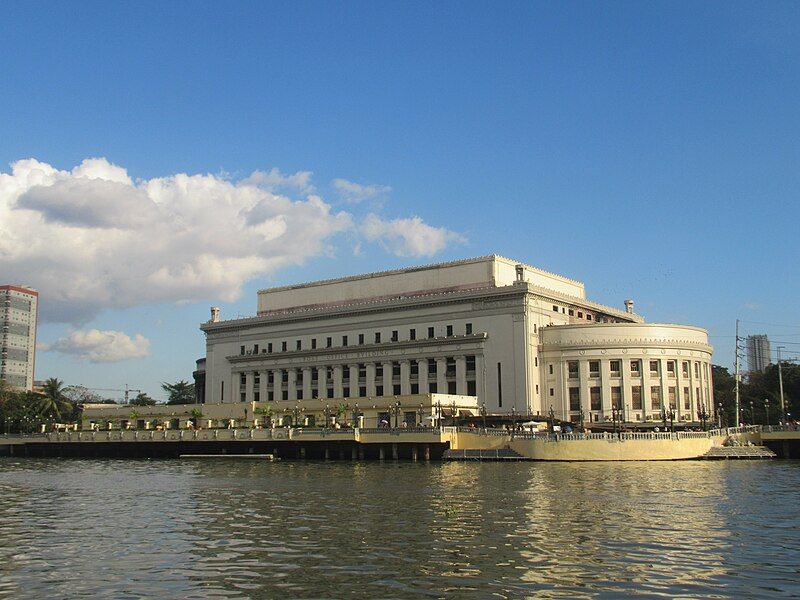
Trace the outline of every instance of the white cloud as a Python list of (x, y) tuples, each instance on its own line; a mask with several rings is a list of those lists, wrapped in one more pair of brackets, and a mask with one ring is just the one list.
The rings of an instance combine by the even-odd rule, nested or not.
[(302, 193), (308, 194), (314, 192), (314, 187), (311, 183), (312, 171), (299, 171), (293, 174), (283, 174), (278, 168), (274, 168), (269, 171), (264, 171), (256, 170), (248, 177), (242, 181), (243, 184), (250, 185), (254, 185), (270, 191), (285, 190), (296, 190)]
[[(353, 229), (351, 216), (345, 212), (333, 213), (330, 206), (317, 196), (295, 201), (244, 181), (232, 182), (217, 176), (179, 174), (132, 183), (125, 170), (102, 159), (89, 159), (70, 171), (63, 171), (33, 159), (14, 162), (10, 173), (0, 173), (0, 272), (4, 281), (24, 281), (40, 290), (42, 319), (83, 324), (105, 308), (125, 308), (145, 303), (165, 301), (236, 300), (245, 282), (288, 265), (297, 265), (326, 251), (332, 235)], [(305, 174), (288, 176), (296, 185), (310, 189)]]
[(102, 331), (95, 329), (82, 331), (75, 331), (49, 345), (43, 344), (42, 349), (46, 351), (52, 351), (75, 356), (81, 359), (96, 363), (105, 362), (117, 362), (130, 359), (142, 358), (149, 355), (150, 341), (138, 333), (132, 338), (123, 332), (110, 330)]
[(386, 221), (374, 214), (369, 214), (363, 222), (360, 228), (361, 233), (368, 241), (377, 241), (388, 251), (398, 256), (429, 257), (445, 249), (449, 243), (462, 243), (467, 240), (461, 235), (445, 228), (433, 227), (424, 223), (421, 218), (416, 216), (409, 218)]
[(383, 185), (364, 185), (349, 181), (345, 179), (337, 178), (332, 181), (332, 185), (339, 195), (345, 202), (354, 204), (391, 192), (391, 187)]
[[(402, 256), (431, 256), (451, 242), (463, 240), (457, 233), (427, 225), (417, 217), (386, 222), (373, 214), (358, 228), (349, 212), (334, 212), (322, 198), (311, 193), (310, 171), (286, 175), (277, 170), (257, 171), (240, 181), (231, 181), (223, 175), (178, 174), (134, 182), (125, 169), (102, 158), (89, 158), (71, 170), (61, 170), (32, 158), (12, 163), (11, 173), (0, 172), (0, 272), (4, 281), (23, 281), (39, 290), (42, 320), (85, 324), (104, 309), (121, 309), (153, 302), (234, 301), (240, 296), (243, 285), (254, 278), (267, 276), (286, 266), (300, 265), (312, 257), (334, 254), (336, 235), (347, 231), (370, 241), (378, 241), (389, 251)], [(297, 201), (266, 188), (291, 188), (307, 196)]]

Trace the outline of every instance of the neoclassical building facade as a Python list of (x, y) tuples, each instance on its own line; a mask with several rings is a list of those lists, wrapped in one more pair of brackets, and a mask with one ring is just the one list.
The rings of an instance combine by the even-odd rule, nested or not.
[(695, 420), (699, 406), (713, 407), (710, 374), (711, 349), (705, 331), (693, 327), (645, 323), (627, 300), (623, 311), (587, 300), (583, 283), (495, 255), (452, 262), (260, 290), (257, 316), (220, 321), (219, 309), (213, 308), (211, 320), (201, 326), (208, 340), (205, 361), (199, 361), (204, 402), (269, 402), (279, 410), (313, 401), (390, 405), (395, 397), (444, 395), (475, 397), (488, 414), (547, 415), (551, 408), (559, 419), (603, 421), (611, 418), (613, 406), (624, 412), (628, 421), (660, 420), (663, 407), (673, 407), (679, 420)]

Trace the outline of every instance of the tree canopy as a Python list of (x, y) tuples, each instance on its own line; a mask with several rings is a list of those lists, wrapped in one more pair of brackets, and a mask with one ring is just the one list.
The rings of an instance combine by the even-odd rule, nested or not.
[(162, 388), (168, 395), (167, 404), (193, 404), (196, 402), (195, 391), (195, 386), (187, 381), (181, 380), (172, 384), (164, 382), (162, 384)]
[[(744, 409), (741, 421), (747, 423), (766, 424), (768, 408), (770, 424), (775, 425), (780, 419), (780, 399), (778, 365), (770, 364), (763, 373), (750, 373), (745, 381), (740, 382), (740, 410)], [(735, 404), (735, 378), (727, 368), (715, 365), (712, 368), (715, 404), (722, 404), (725, 426), (734, 424)], [(788, 420), (796, 420), (800, 411), (800, 365), (782, 361), (781, 365), (783, 381), (785, 407)]]

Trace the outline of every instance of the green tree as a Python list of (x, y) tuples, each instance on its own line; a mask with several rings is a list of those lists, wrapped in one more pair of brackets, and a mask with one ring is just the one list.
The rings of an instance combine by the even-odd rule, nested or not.
[(156, 404), (156, 401), (145, 393), (143, 392), (136, 395), (130, 402), (131, 405), (136, 406), (151, 406)]
[(67, 398), (64, 394), (64, 388), (63, 381), (56, 378), (50, 378), (46, 380), (38, 397), (34, 400), (36, 412), (38, 416), (46, 420), (55, 421), (67, 420), (72, 417), (75, 407)]
[(181, 380), (173, 384), (162, 382), (162, 388), (168, 395), (168, 399), (167, 404), (191, 404), (195, 403), (195, 386), (187, 381)]

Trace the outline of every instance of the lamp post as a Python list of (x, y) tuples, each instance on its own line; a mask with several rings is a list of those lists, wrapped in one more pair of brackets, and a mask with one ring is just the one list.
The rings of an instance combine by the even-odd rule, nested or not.
[(441, 401), (437, 399), (436, 408), (436, 423), (438, 428), (441, 428), (442, 408)]
[(778, 346), (777, 349), (778, 374), (779, 376), (779, 388), (780, 402), (781, 420), (782, 424), (786, 424), (788, 415), (786, 411), (784, 396), (782, 373), (781, 354), (780, 350), (785, 348), (785, 346)]
[(424, 407), (423, 403), (420, 403), (418, 409), (418, 427), (423, 427), (424, 425)]
[(717, 411), (718, 423), (718, 427), (721, 429), (723, 426), (723, 407), (722, 402), (718, 403)]
[(669, 412), (670, 426), (671, 432), (674, 433), (674, 421), (675, 413), (674, 409), (670, 408)]
[(293, 426), (298, 428), (299, 424), (299, 411), (300, 413), (298, 406), (295, 406), (292, 411), (293, 415)]
[(484, 432), (486, 432), (486, 406), (484, 401), (480, 407), (479, 411), (480, 415), (482, 418), (482, 423)]
[(354, 406), (352, 416), (352, 424), (354, 429), (358, 428), (358, 424), (359, 410), (358, 403), (355, 403)]
[(751, 425), (755, 424), (754, 409), (754, 404), (752, 400), (749, 402), (750, 408), (750, 417)]
[(582, 406), (579, 412), (579, 427), (582, 434), (585, 430), (584, 422), (585, 416), (585, 414), (583, 409)]
[(399, 417), (401, 410), (401, 402), (398, 400), (395, 405), (395, 428), (399, 427)]
[(555, 419), (555, 415), (554, 410), (552, 405), (551, 405), (548, 412), (548, 416), (550, 429), (550, 433), (552, 434), (554, 433)]
[(457, 406), (455, 401), (453, 401), (451, 405), (452, 417), (452, 426), (455, 427), (457, 426)]
[(512, 440), (515, 438), (516, 422), (516, 411), (515, 406), (512, 406), (511, 414), (512, 414), (511, 438)]
[(324, 429), (328, 429), (329, 425), (330, 411), (330, 406), (326, 404), (324, 411), (325, 422)]
[(770, 425), (769, 403), (769, 399), (765, 398), (764, 402), (765, 408), (765, 412), (766, 424), (768, 428)]

